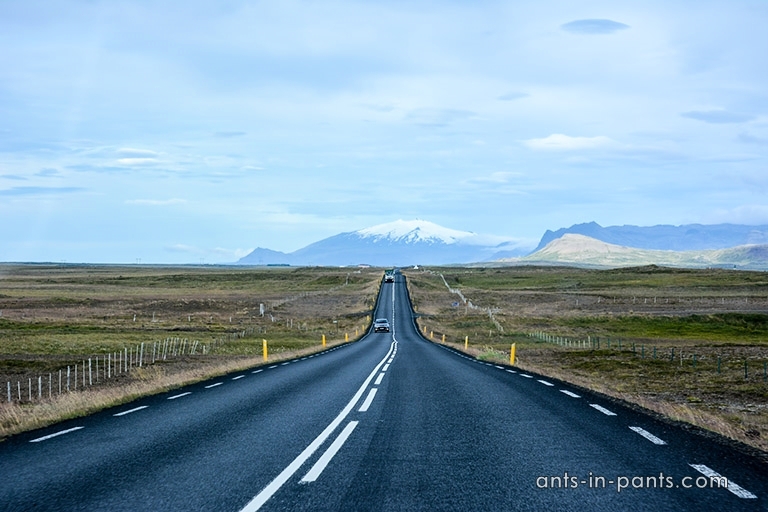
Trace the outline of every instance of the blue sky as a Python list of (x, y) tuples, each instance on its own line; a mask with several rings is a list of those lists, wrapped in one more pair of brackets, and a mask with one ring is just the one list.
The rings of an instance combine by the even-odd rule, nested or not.
[(400, 219), (421, 218), (455, 229), (502, 236), (534, 245), (545, 231), (583, 222), (639, 225), (730, 222), (768, 225), (768, 66), (764, 65), (768, 38), (768, 1), (591, 2), (343, 1), (217, 2), (65, 1), (0, 1), (0, 260), (133, 263), (232, 262), (257, 246), (290, 252), (327, 236)]

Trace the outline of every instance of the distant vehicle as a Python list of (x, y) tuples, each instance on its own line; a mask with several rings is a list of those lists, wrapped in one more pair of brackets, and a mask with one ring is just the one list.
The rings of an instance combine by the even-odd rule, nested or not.
[(392, 274), (386, 274), (384, 280), (384, 281), (388, 283), (392, 282), (393, 284), (394, 280), (394, 275)]
[(374, 323), (374, 332), (378, 333), (379, 332), (390, 332), (390, 327), (387, 319), (376, 319)]

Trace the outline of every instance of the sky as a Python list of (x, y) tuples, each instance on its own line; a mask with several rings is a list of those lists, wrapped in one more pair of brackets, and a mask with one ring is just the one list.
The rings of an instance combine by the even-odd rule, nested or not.
[(501, 237), (534, 247), (544, 232), (594, 220), (604, 226), (704, 223), (768, 224), (768, 3), (764, 1), (418, 1), (139, 1), (5, 0), (0, 3), (0, 261), (124, 263), (231, 263), (257, 247), (290, 252), (327, 237), (401, 219), (424, 219), (450, 228)]

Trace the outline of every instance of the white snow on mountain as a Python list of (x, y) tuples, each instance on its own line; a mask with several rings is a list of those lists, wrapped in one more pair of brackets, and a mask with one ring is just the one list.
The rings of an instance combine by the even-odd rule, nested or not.
[(453, 244), (461, 242), (467, 242), (478, 235), (471, 232), (462, 231), (450, 229), (428, 221), (418, 219), (416, 220), (399, 220), (366, 228), (354, 233), (364, 238), (372, 238), (377, 241), (385, 240), (408, 243), (415, 243), (419, 242)]

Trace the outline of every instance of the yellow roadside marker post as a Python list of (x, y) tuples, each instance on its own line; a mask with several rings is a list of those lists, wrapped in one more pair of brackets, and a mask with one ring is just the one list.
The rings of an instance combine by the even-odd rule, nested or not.
[(516, 344), (513, 343), (511, 346), (510, 353), (510, 365), (514, 367), (515, 362), (516, 350)]
[(349, 337), (348, 333), (345, 333), (345, 342), (348, 342), (349, 341)]
[(322, 346), (325, 347), (326, 347), (326, 337), (324, 333), (322, 336)]
[(263, 360), (266, 361), (268, 360), (268, 347), (267, 340), (265, 339), (263, 339)]
[(433, 339), (434, 332), (432, 331), (430, 331), (430, 339)]
[(468, 348), (468, 336), (465, 336), (465, 350), (469, 349)]
[(444, 333), (442, 336), (442, 343), (445, 343), (446, 337)]

